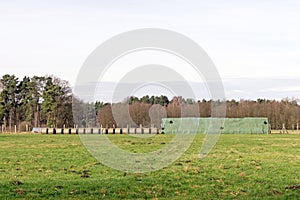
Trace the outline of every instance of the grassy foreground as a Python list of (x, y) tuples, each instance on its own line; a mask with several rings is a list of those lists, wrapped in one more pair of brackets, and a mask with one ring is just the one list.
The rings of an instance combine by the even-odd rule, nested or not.
[[(0, 136), (0, 199), (10, 199), (14, 198), (31, 199), (127, 199), (133, 198), (138, 199), (299, 199), (300, 195), (300, 135), (222, 135), (212, 152), (205, 159), (199, 159), (198, 155), (204, 136), (198, 135), (187, 152), (171, 165), (158, 171), (144, 174), (129, 174), (111, 169), (103, 165), (90, 155), (82, 144), (78, 135), (26, 135), (6, 134)], [(151, 151), (160, 148), (172, 139), (172, 135), (159, 135), (146, 139), (131, 137), (127, 135), (110, 135), (109, 138), (116, 144), (124, 149), (135, 152)]]

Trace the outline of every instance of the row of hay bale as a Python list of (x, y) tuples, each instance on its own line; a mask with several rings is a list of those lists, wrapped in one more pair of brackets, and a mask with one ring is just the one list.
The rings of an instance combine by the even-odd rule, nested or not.
[(33, 131), (37, 133), (48, 134), (157, 134), (159, 133), (159, 129), (157, 128), (40, 128), (38, 129), (34, 129), (37, 131)]

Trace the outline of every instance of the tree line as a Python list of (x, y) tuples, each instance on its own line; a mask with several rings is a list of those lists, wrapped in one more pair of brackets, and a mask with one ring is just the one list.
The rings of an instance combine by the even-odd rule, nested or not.
[[(212, 117), (212, 104), (218, 103), (212, 100), (205, 100), (205, 99), (196, 101), (192, 99), (186, 99), (180, 96), (174, 97), (170, 100), (165, 96), (153, 97), (155, 96), (150, 97), (147, 95), (141, 98), (135, 97), (129, 97), (128, 100), (122, 103), (104, 104), (103, 107), (98, 110), (98, 122), (103, 126), (114, 127), (112, 126), (126, 127), (126, 124), (137, 126), (141, 125), (145, 127), (150, 127), (152, 124), (159, 128), (161, 124), (161, 118), (168, 117), (172, 118), (187, 117)], [(284, 127), (291, 130), (300, 129), (300, 105), (296, 99), (289, 99), (287, 98), (280, 101), (276, 100), (256, 99), (258, 100), (226, 100), (226, 117), (231, 118), (256, 117), (268, 117), (272, 129), (281, 129)], [(126, 110), (129, 110), (129, 114), (126, 115)], [(151, 99), (156, 99), (156, 101), (149, 100)], [(129, 115), (131, 119), (127, 120)], [(185, 113), (181, 113), (184, 109)], [(117, 116), (118, 120), (115, 119)]]
[(14, 75), (7, 74), (1, 77), (0, 82), (0, 123), (5, 129), (12, 130), (14, 126), (17, 126), (19, 130), (24, 130), (26, 125), (33, 127), (50, 126), (54, 127), (73, 126), (72, 103), (72, 91), (69, 83), (54, 76), (38, 76), (28, 77), (26, 76), (20, 80)]
[[(160, 128), (161, 118), (168, 117), (211, 117), (211, 105), (216, 102), (212, 100), (195, 100), (178, 96), (169, 100), (167, 96), (152, 96), (146, 95), (140, 98), (132, 96), (128, 97), (122, 102), (110, 104), (99, 101), (86, 103), (80, 100), (72, 94), (72, 90), (68, 82), (57, 77), (53, 76), (42, 76), (24, 77), (20, 80), (14, 75), (5, 74), (0, 80), (0, 125), (6, 129), (11, 131), (16, 125), (21, 132), (25, 129), (25, 125), (31, 127), (71, 127), (75, 126), (84, 127), (90, 127), (100, 125), (110, 127), (142, 126), (146, 127), (155, 126)], [(296, 129), (300, 122), (300, 107), (296, 99), (289, 99), (287, 98), (280, 101), (274, 100), (259, 99), (255, 100), (226, 100), (226, 114), (228, 118), (247, 117), (267, 117), (271, 124), (271, 129), (281, 129), (284, 123), (287, 129)]]

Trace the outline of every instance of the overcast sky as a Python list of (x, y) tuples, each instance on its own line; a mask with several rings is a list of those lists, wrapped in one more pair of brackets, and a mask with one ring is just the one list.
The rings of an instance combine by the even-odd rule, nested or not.
[[(300, 99), (300, 0), (254, 0), (250, 1), (244, 0), (202, 0), (166, 0), (162, 1), (154, 0), (126, 0), (120, 1), (112, 0), (108, 1), (96, 0), (85, 1), (81, 0), (9, 0), (11, 1), (0, 1), (0, 74), (15, 74), (19, 77), (37, 75), (53, 74), (74, 84), (80, 68), (87, 57), (98, 45), (115, 35), (134, 29), (143, 28), (160, 28), (172, 30), (183, 34), (198, 43), (208, 54), (215, 64), (224, 82), (226, 98), (247, 99), (265, 98), (280, 99), (288, 96)], [(108, 76), (107, 81), (116, 81)]]

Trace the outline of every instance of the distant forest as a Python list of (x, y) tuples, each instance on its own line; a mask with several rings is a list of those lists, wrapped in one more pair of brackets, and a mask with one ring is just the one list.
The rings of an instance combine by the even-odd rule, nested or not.
[[(125, 108), (129, 109), (130, 116), (135, 125), (150, 126), (154, 124), (156, 127), (160, 127), (160, 119), (163, 117), (181, 117), (181, 107), (191, 108), (191, 113), (190, 117), (196, 116), (207, 117), (211, 117), (211, 110), (212, 100), (198, 100), (188, 99), (178, 96), (171, 99), (164, 95), (158, 96), (145, 96), (140, 98), (131, 96), (126, 99), (122, 102), (113, 104), (97, 101), (93, 103), (86, 103), (79, 100), (72, 94), (72, 90), (68, 82), (57, 77), (53, 76), (41, 76), (25, 77), (20, 80), (14, 75), (5, 74), (0, 80), (0, 124), (2, 128), (8, 131), (17, 127), (18, 131), (24, 131), (26, 127), (73, 127), (77, 125), (82, 127), (92, 127), (98, 124), (109, 127), (125, 126), (127, 124), (116, 123), (112, 113), (113, 108), (117, 110)], [(300, 106), (297, 100), (287, 98), (280, 101), (274, 100), (259, 99), (255, 100), (226, 100), (227, 117), (231, 118), (242, 117), (267, 117), (271, 124), (271, 129), (281, 129), (284, 123), (286, 129), (297, 129), (300, 119)], [(193, 113), (194, 106), (198, 106), (200, 113)], [(76, 107), (72, 109), (72, 105), (80, 105), (81, 110)], [(150, 119), (151, 115), (155, 115), (156, 121)]]

